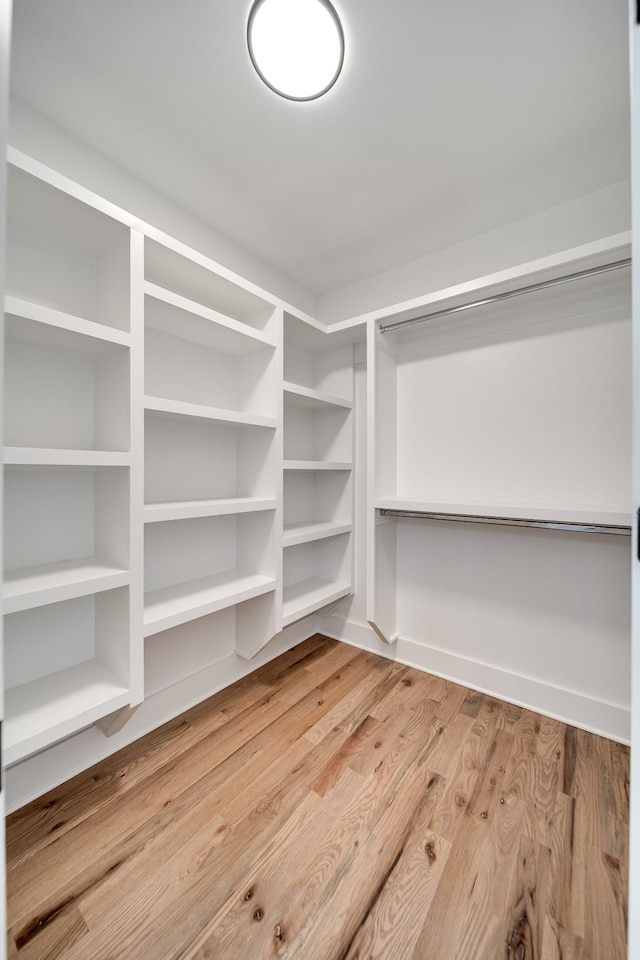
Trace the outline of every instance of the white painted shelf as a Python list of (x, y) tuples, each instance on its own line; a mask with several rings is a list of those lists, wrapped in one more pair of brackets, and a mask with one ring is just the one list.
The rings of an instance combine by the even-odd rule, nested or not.
[(59, 562), (6, 572), (3, 587), (3, 603), (5, 615), (48, 604), (83, 596), (127, 585), (131, 579), (128, 571), (99, 558), (88, 558), (81, 560)]
[(283, 548), (339, 535), (351, 532), (352, 528), (351, 523), (326, 522), (315, 522), (308, 522), (285, 524), (283, 535)]
[(304, 579), (285, 587), (283, 593), (283, 627), (318, 610), (327, 604), (337, 600), (351, 592), (351, 585), (346, 582), (329, 581), (315, 576)]
[(307, 407), (313, 409), (321, 409), (327, 407), (335, 407), (347, 410), (353, 409), (353, 402), (321, 391), (296, 384), (285, 380), (283, 384), (284, 400), (303, 407)]
[(99, 340), (123, 346), (129, 346), (131, 341), (130, 335), (126, 332), (92, 321), (56, 310), (52, 308), (11, 296), (5, 296), (5, 313), (17, 317), (34, 321), (57, 329), (79, 334)]
[[(152, 299), (197, 317), (210, 321), (212, 325), (210, 337), (202, 337), (201, 328), (198, 324), (199, 333), (193, 334), (188, 323), (180, 329), (180, 336), (200, 342), (204, 345), (214, 345), (218, 348), (230, 353), (243, 353), (261, 346), (275, 347), (275, 341), (262, 331), (241, 322), (188, 298), (147, 280), (144, 284), (145, 294)], [(145, 322), (155, 328), (171, 333), (176, 333), (175, 324), (175, 317), (166, 319), (162, 313), (152, 309), (147, 311)]]
[(276, 579), (256, 574), (249, 574), (239, 570), (231, 570), (226, 572), (147, 592), (145, 596), (144, 623), (144, 635), (148, 636), (264, 594), (274, 589), (276, 584)]
[(318, 471), (324, 470), (343, 471), (352, 471), (352, 463), (348, 461), (327, 461), (305, 460), (290, 460), (288, 459), (283, 462), (283, 470)]
[(4, 759), (6, 764), (10, 765), (37, 751), (46, 747), (109, 714), (128, 705), (130, 701), (130, 691), (98, 660), (90, 660), (5, 691), (5, 721), (3, 725)]
[(167, 415), (187, 417), (200, 420), (222, 422), (231, 424), (266, 427), (275, 429), (277, 425), (277, 419), (273, 417), (243, 413), (229, 409), (217, 408), (187, 402), (149, 396), (145, 396), (144, 400), (145, 410)]
[(245, 498), (233, 498), (168, 502), (145, 504), (144, 509), (144, 522), (147, 523), (234, 514), (238, 514), (274, 510), (277, 506), (277, 500), (273, 498), (247, 497)]
[(57, 449), (26, 447), (4, 447), (3, 459), (6, 465), (99, 466), (129, 466), (131, 459), (130, 454), (110, 451), (65, 449)]
[(430, 500), (392, 496), (375, 499), (374, 506), (378, 509), (402, 510), (464, 516), (503, 519), (526, 520), (555, 523), (566, 523), (590, 525), (631, 526), (631, 514), (627, 511), (616, 511), (595, 507), (563, 507), (555, 504), (500, 502), (465, 502)]

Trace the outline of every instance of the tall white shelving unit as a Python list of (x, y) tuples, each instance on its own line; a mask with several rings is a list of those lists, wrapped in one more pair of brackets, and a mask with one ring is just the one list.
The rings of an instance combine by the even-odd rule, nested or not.
[(277, 633), (277, 531), (279, 458), (278, 390), (281, 364), (281, 311), (271, 304), (219, 276), (189, 256), (148, 238), (145, 247), (145, 637), (236, 605), (236, 650), (243, 655), (252, 655)]
[(10, 151), (5, 353), (4, 481), (5, 491), (4, 597), (7, 683), (5, 757), (9, 766), (97, 722), (105, 733), (115, 733), (144, 699), (223, 660), (254, 657), (284, 628), (353, 590), (352, 560), (353, 378), (352, 346), (302, 315), (284, 314), (282, 303), (205, 257), (16, 151)]
[(4, 558), (6, 709), (6, 763), (12, 763), (142, 698), (142, 649), (136, 630), (141, 605), (138, 587), (139, 535), (135, 521), (135, 500), (143, 463), (134, 441), (138, 427), (140, 346), (142, 304), (135, 278), (141, 254), (141, 236), (96, 207), (81, 200), (55, 182), (13, 164), (9, 168), (5, 313), (5, 437)]

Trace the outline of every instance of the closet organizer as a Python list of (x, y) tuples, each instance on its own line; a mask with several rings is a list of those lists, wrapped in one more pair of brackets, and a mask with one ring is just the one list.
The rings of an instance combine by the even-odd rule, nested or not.
[[(511, 587), (544, 577), (544, 567), (562, 555), (561, 573), (550, 587), (560, 617), (565, 587), (579, 597), (581, 569), (570, 560), (580, 555), (597, 579), (600, 564), (604, 579), (612, 550), (630, 549), (630, 248), (628, 235), (619, 235), (428, 296), (401, 307), (368, 315), (368, 404), (369, 410), (367, 619), (387, 644), (416, 632), (420, 589), (431, 578), (447, 596), (448, 612), (435, 596), (421, 593), (427, 631), (438, 627), (430, 641), (444, 647), (458, 629), (450, 611), (468, 607), (466, 627), (475, 644), (473, 657), (483, 661), (482, 606), (495, 600), (509, 608)], [(504, 573), (504, 592), (500, 597), (497, 569)], [(503, 645), (513, 647), (519, 640), (514, 634)], [(558, 636), (557, 657), (562, 658), (562, 637)], [(496, 574), (489, 584), (489, 567)]]
[[(13, 149), (9, 155), (6, 293), (5, 550), (4, 586), (6, 677), (5, 763), (12, 765), (96, 723), (107, 733), (117, 732), (143, 700), (219, 664), (195, 696), (201, 699), (252, 669), (237, 659), (253, 657), (287, 626), (353, 591), (352, 550), (353, 344), (349, 335), (332, 339), (320, 324), (193, 250)], [(177, 694), (146, 725), (156, 725), (190, 705)]]

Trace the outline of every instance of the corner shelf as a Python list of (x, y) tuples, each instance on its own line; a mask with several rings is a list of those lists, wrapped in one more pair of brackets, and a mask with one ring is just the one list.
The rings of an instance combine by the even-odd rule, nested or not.
[(99, 558), (88, 558), (83, 560), (67, 561), (47, 564), (6, 572), (3, 587), (3, 604), (5, 613), (9, 614), (114, 588), (128, 585), (130, 578), (129, 572)]
[(283, 534), (283, 547), (298, 545), (351, 532), (352, 528), (352, 523), (329, 522), (305, 522), (285, 524)]
[(284, 587), (283, 596), (283, 626), (286, 626), (351, 593), (351, 583), (331, 581), (318, 577), (310, 577)]
[(222, 573), (151, 591), (145, 594), (144, 623), (144, 633), (145, 637), (242, 602), (259, 596), (275, 589), (276, 583), (275, 578), (254, 574), (248, 574), (239, 570), (230, 570)]
[(98, 660), (90, 660), (10, 689), (5, 694), (5, 721), (3, 725), (4, 759), (7, 765), (15, 763), (130, 703), (130, 692), (112, 672)]
[(347, 461), (327, 461), (305, 460), (284, 460), (283, 465), (283, 470), (314, 471), (352, 471), (352, 463)]
[(327, 407), (336, 407), (350, 411), (353, 407), (353, 401), (329, 394), (288, 381), (284, 381), (283, 386), (284, 400), (296, 405), (313, 409), (321, 409)]
[(153, 503), (145, 504), (144, 509), (144, 522), (147, 523), (216, 516), (275, 510), (278, 502), (275, 498), (245, 497), (243, 498), (230, 498)]

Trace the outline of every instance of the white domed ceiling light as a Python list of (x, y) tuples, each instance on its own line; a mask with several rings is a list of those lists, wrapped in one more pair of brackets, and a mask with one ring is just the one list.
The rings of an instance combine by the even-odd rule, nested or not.
[(276, 93), (286, 98), (301, 101), (316, 99), (328, 91), (335, 83), (341, 71), (344, 58), (344, 35), (340, 20), (332, 4), (326, 0), (254, 0), (249, 16), (247, 34), (249, 52), (254, 66), (261, 79)]

